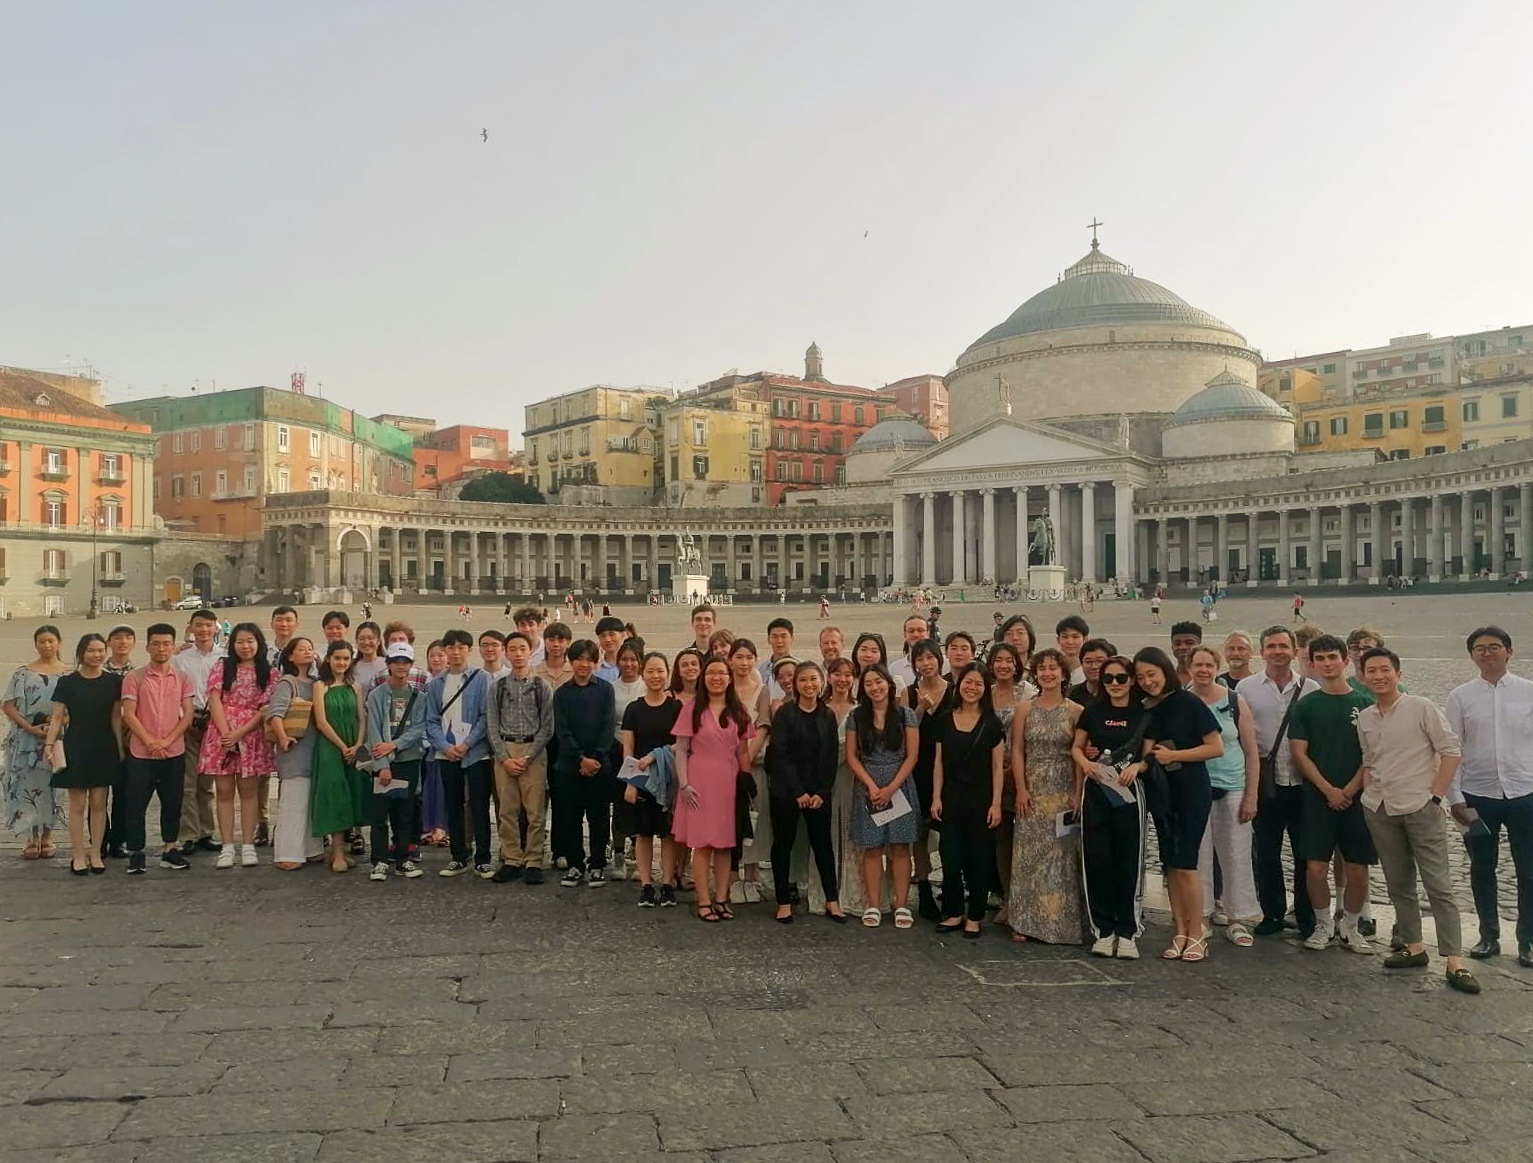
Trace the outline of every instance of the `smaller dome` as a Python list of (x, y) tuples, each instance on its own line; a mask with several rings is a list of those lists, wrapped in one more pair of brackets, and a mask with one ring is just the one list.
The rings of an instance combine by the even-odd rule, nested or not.
[(928, 447), (937, 443), (937, 438), (909, 414), (897, 413), (888, 416), (862, 434), (853, 444), (850, 453), (882, 451), (898, 448), (914, 449)]
[(1226, 368), (1207, 383), (1205, 388), (1184, 401), (1164, 424), (1164, 428), (1218, 420), (1259, 420), (1263, 419), (1293, 421), (1286, 409)]

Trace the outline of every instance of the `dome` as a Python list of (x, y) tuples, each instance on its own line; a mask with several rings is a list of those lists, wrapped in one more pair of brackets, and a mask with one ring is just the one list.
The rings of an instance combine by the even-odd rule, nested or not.
[(867, 430), (853, 444), (850, 453), (884, 451), (897, 448), (914, 449), (927, 447), (938, 443), (937, 438), (910, 415), (901, 413), (890, 415)]
[(1232, 328), (1210, 314), (1192, 306), (1165, 287), (1134, 275), (1128, 266), (1106, 255), (1094, 241), (1090, 253), (1065, 271), (1059, 282), (1028, 299), (1011, 316), (972, 343), (969, 348), (1017, 336), (1082, 327), (1111, 327), (1136, 324), (1180, 324), (1234, 332)]
[(1226, 420), (1257, 420), (1268, 419), (1292, 422), (1291, 414), (1278, 403), (1227, 369), (1211, 379), (1204, 388), (1181, 404), (1164, 424), (1165, 428), (1204, 422)]

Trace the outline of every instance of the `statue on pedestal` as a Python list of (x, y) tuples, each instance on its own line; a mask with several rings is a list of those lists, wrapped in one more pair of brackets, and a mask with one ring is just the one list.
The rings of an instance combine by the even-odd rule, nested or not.
[(1041, 564), (1048, 565), (1056, 564), (1055, 554), (1056, 544), (1051, 522), (1047, 515), (1041, 515), (1033, 519), (1030, 526), (1032, 535), (1029, 547), (1030, 551), (1038, 556)]

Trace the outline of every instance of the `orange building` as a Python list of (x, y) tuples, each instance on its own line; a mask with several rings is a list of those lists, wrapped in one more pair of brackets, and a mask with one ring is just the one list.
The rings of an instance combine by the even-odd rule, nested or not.
[(415, 469), (415, 491), (455, 494), (467, 478), (489, 471), (513, 472), (508, 430), (465, 425), (456, 425), (416, 437), (413, 453)]
[(949, 435), (948, 407), (948, 395), (945, 382), (941, 376), (926, 374), (906, 378), (884, 386), (879, 391), (880, 395), (890, 398), (895, 404), (893, 411), (907, 413), (941, 441)]
[(124, 599), (145, 604), (152, 590), (153, 546), (159, 531), (151, 501), (155, 442), (148, 426), (125, 418), (99, 404), (96, 381), (0, 367), (0, 585), (0, 611), (15, 616), (56, 615), (112, 606)]

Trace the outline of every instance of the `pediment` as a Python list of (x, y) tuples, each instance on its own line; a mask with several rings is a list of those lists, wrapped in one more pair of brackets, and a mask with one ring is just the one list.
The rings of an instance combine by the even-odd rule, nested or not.
[(1124, 457), (1130, 455), (1124, 449), (1111, 447), (1049, 426), (999, 417), (969, 433), (950, 438), (924, 453), (900, 464), (894, 473), (898, 476), (1013, 467), (1024, 465), (1088, 461), (1100, 463), (1106, 457)]

